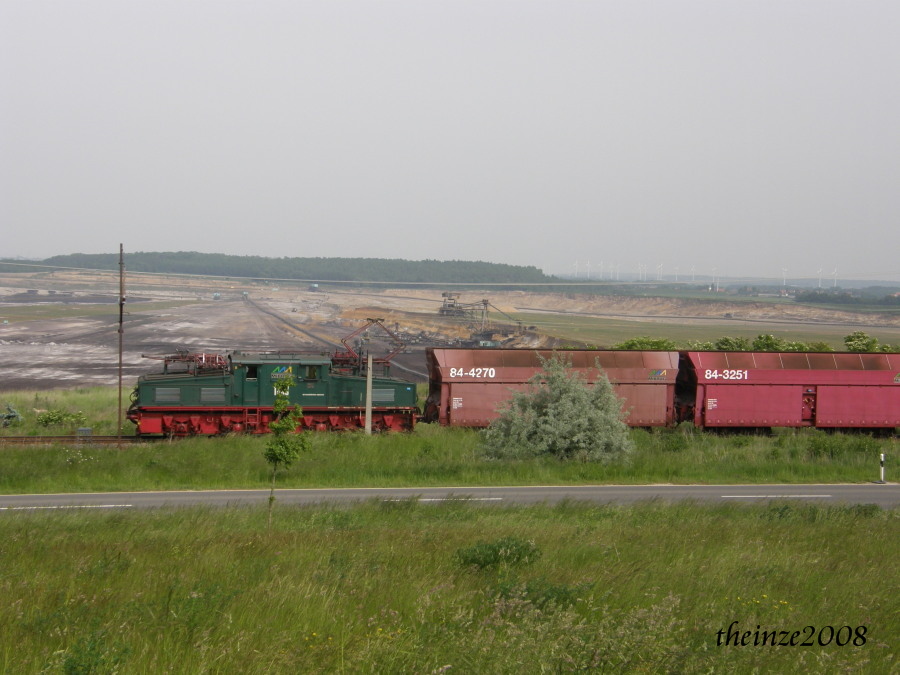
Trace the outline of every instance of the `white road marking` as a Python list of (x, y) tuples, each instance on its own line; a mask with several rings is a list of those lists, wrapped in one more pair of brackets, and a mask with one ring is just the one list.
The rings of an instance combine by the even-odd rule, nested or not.
[(413, 500), (421, 502), (461, 501), (502, 501), (503, 497), (456, 497), (434, 498), (420, 498), (410, 497), (408, 498), (384, 499), (381, 501), (390, 502), (404, 502)]
[(0, 507), (0, 511), (38, 510), (50, 510), (73, 509), (83, 509), (122, 508), (132, 508), (133, 504), (105, 504), (101, 505), (71, 505), (49, 506), (31, 506), (9, 507)]
[(722, 495), (721, 498), (749, 499), (770, 498), (795, 498), (799, 499), (810, 498), (832, 498), (832, 495), (828, 495), (822, 494), (824, 495)]

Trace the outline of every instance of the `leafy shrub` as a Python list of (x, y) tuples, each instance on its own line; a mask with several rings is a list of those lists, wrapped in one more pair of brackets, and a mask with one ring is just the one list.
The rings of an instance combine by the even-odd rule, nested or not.
[(831, 345), (824, 341), (813, 341), (807, 344), (808, 350), (814, 352), (832, 352), (836, 351), (831, 347)]
[(711, 341), (706, 341), (692, 340), (687, 342), (688, 350), (695, 351), (711, 351), (715, 350), (715, 344)]
[(803, 352), (812, 351), (806, 343), (798, 341), (788, 341), (784, 343), (784, 351), (789, 352)]
[(784, 341), (770, 334), (760, 334), (752, 342), (751, 347), (753, 351), (775, 352), (784, 351)]
[(15, 426), (22, 422), (23, 420), (22, 416), (13, 408), (11, 404), (7, 403), (6, 408), (7, 412), (0, 414), (0, 426), (4, 427)]
[(724, 336), (715, 341), (715, 349), (721, 351), (747, 351), (751, 349), (751, 344), (748, 338), (742, 337), (736, 337)]
[(564, 356), (557, 354), (543, 362), (542, 372), (530, 379), (528, 392), (515, 392), (510, 403), (482, 434), (485, 449), (488, 456), (494, 458), (517, 459), (549, 455), (561, 459), (608, 462), (626, 457), (633, 450), (628, 428), (623, 419), (622, 401), (616, 395), (606, 376), (602, 374), (593, 387), (587, 385), (578, 372), (568, 370), (569, 363)]
[(877, 338), (872, 337), (862, 331), (856, 331), (844, 337), (844, 341), (847, 351), (852, 352), (875, 352), (878, 348), (878, 342)]
[(296, 432), (302, 420), (302, 411), (300, 406), (291, 406), (289, 399), (290, 388), (295, 384), (293, 378), (279, 380), (274, 384), (275, 392), (275, 400), (273, 406), (274, 419), (269, 423), (270, 435), (267, 440), (263, 456), (272, 468), (271, 479), (271, 486), (268, 504), (268, 526), (272, 525), (272, 514), (275, 498), (275, 484), (277, 472), (280, 466), (287, 468), (303, 454), (309, 451), (311, 445), (308, 434)]
[(82, 412), (70, 413), (61, 410), (56, 409), (40, 412), (36, 418), (36, 423), (40, 426), (44, 427), (59, 426), (83, 426), (87, 424), (87, 418)]
[(647, 336), (639, 336), (614, 345), (613, 349), (636, 350), (656, 350), (671, 351), (677, 349), (676, 343), (668, 338), (655, 338)]
[(533, 541), (512, 536), (508, 536), (493, 542), (480, 542), (466, 548), (459, 549), (456, 554), (457, 560), (463, 567), (474, 567), (481, 569), (503, 566), (524, 566), (534, 562), (540, 558), (541, 552)]

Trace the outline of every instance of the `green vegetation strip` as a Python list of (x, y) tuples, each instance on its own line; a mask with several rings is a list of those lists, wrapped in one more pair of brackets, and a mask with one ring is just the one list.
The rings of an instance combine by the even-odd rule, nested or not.
[[(631, 431), (637, 447), (629, 460), (604, 464), (543, 458), (524, 460), (491, 460), (485, 456), (479, 433), (421, 425), (414, 433), (367, 437), (361, 434), (311, 434), (311, 448), (285, 470), (278, 470), (276, 487), (459, 486), (470, 485), (700, 483), (719, 484), (754, 483), (824, 483), (877, 481), (879, 473), (879, 453), (895, 450), (896, 441), (874, 439), (865, 435), (828, 435), (821, 433), (784, 433), (773, 437), (688, 434), (679, 431), (655, 433)], [(33, 447), (0, 446), (0, 493), (32, 493), (244, 488), (269, 488), (273, 472), (264, 457), (265, 437), (232, 437), (151, 443), (119, 449), (111, 446), (61, 445)]]
[[(520, 460), (488, 458), (481, 432), (419, 425), (413, 433), (367, 436), (357, 433), (310, 433), (310, 447), (288, 469), (277, 471), (276, 487), (327, 487), (570, 484), (706, 483), (711, 484), (764, 483), (828, 483), (873, 481), (879, 477), (879, 454), (897, 457), (897, 441), (863, 434), (827, 434), (817, 431), (776, 430), (773, 436), (702, 434), (689, 427), (673, 430), (630, 430), (635, 449), (627, 459), (606, 464), (541, 458)], [(266, 437), (234, 436), (157, 442), (122, 448), (64, 444), (34, 447), (0, 446), (0, 493), (33, 493), (186, 489), (269, 488), (273, 473), (264, 456)], [(11, 404), (25, 419), (0, 431), (2, 435), (72, 435), (80, 428), (89, 428), (96, 435), (116, 435), (116, 388), (79, 389), (12, 393), (0, 400)], [(128, 434), (134, 430), (126, 420)]]
[[(404, 502), (313, 508), (276, 507), (273, 527), (267, 529), (265, 508), (171, 509), (153, 511), (4, 513), (0, 519), (0, 673), (190, 672), (309, 673), (756, 672), (896, 673), (900, 621), (893, 592), (900, 584), (900, 531), (899, 513), (870, 506), (842, 507), (776, 503), (766, 506), (643, 505), (622, 507), (573, 504), (511, 508)], [(808, 626), (815, 630), (810, 647), (760, 645), (759, 632), (805, 636)], [(723, 644), (729, 630), (750, 633), (743, 645)]]

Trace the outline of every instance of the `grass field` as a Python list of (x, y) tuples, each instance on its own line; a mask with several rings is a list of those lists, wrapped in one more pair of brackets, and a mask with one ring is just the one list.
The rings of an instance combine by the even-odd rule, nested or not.
[[(900, 584), (900, 512), (871, 505), (831, 506), (778, 502), (762, 505), (643, 504), (598, 506), (574, 502), (526, 507), (481, 507), (463, 503), (427, 504), (411, 500), (350, 506), (289, 507), (276, 501), (271, 529), (263, 507), (189, 508), (140, 511), (0, 511), (0, 673), (536, 673), (540, 672), (679, 673), (900, 673), (897, 651), (900, 621), (894, 596)], [(714, 482), (856, 482), (876, 479), (880, 451), (896, 456), (896, 440), (780, 430), (773, 436), (717, 436), (686, 429), (661, 432), (632, 431), (636, 449), (630, 461), (606, 466), (553, 461), (487, 461), (481, 453), (479, 432), (422, 425), (410, 434), (313, 434), (311, 452), (278, 477), (277, 487)], [(266, 487), (271, 474), (262, 454), (266, 438), (193, 439), (119, 448), (82, 446), (0, 447), (0, 493)], [(28, 416), (23, 425), (2, 433), (47, 433), (35, 425), (32, 407), (82, 414), (96, 433), (114, 433), (116, 389), (19, 392), (9, 397)]]
[(643, 505), (627, 507), (581, 505), (494, 508), (404, 502), (341, 508), (277, 508), (273, 527), (267, 530), (264, 509), (185, 509), (132, 513), (32, 513), (0, 517), (0, 673), (351, 673), (724, 672), (896, 673), (900, 620), (896, 605), (900, 524), (897, 513), (866, 507), (833, 507), (776, 503), (766, 506)]

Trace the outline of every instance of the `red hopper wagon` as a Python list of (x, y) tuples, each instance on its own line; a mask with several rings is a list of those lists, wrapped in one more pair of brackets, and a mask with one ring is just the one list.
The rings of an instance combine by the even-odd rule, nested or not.
[[(448, 426), (485, 427), (498, 416), (498, 408), (511, 398), (513, 392), (527, 390), (529, 379), (543, 370), (541, 359), (548, 359), (555, 353), (550, 350), (504, 349), (429, 348), (425, 353), (430, 385), (424, 416), (424, 421), (435, 421)], [(601, 375), (598, 365), (609, 379), (618, 395), (624, 399), (627, 423), (633, 426), (665, 426), (673, 419), (675, 390), (679, 356), (678, 352), (569, 350), (561, 353), (571, 362), (571, 368), (580, 373), (587, 384), (593, 384)]]
[(890, 429), (900, 426), (900, 354), (876, 353), (778, 353), (753, 352), (684, 352), (682, 356), (679, 390), (686, 392), (693, 401), (692, 420), (696, 426), (704, 428), (809, 427), (839, 429), (861, 428)]
[[(828, 429), (867, 429), (892, 430), (900, 426), (900, 354), (876, 353), (812, 353), (568, 350), (561, 352), (589, 385), (599, 378), (598, 364), (622, 399), (628, 425), (639, 427), (672, 426), (688, 421), (700, 428), (758, 429), (776, 427), (810, 427)], [(423, 420), (451, 426), (484, 427), (497, 417), (499, 409), (511, 399), (513, 392), (527, 390), (529, 380), (542, 370), (542, 361), (552, 356), (551, 350), (507, 349), (431, 349), (425, 353), (430, 383)]]

